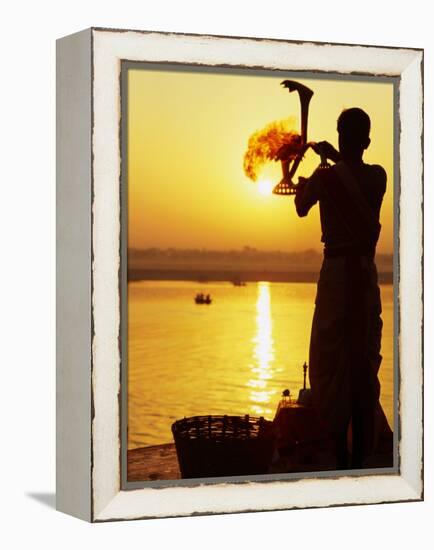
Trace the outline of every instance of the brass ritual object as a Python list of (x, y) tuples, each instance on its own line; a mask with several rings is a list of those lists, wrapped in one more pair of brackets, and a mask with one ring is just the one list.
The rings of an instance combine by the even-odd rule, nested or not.
[[(314, 146), (316, 143), (307, 141), (308, 114), (310, 101), (314, 92), (306, 86), (298, 82), (290, 80), (285, 80), (280, 84), (290, 92), (297, 91), (300, 99), (301, 117), (301, 141), (300, 150), (293, 160), (288, 173), (283, 172), (283, 178), (273, 189), (273, 193), (279, 195), (295, 195), (298, 186), (293, 181), (295, 174), (302, 159), (308, 148)], [(327, 158), (321, 155), (321, 166), (327, 166)], [(286, 161), (286, 167), (289, 161), (282, 160), (282, 167), (283, 169)]]

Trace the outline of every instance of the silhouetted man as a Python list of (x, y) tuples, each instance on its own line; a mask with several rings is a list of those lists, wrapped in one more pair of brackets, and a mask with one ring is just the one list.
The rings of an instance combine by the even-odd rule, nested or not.
[(380, 386), (377, 375), (381, 360), (381, 302), (374, 259), (376, 246), (380, 231), (379, 214), (386, 187), (386, 174), (382, 166), (365, 164), (362, 159), (364, 151), (370, 144), (370, 118), (364, 111), (356, 107), (341, 112), (337, 124), (339, 139), (339, 152), (325, 141), (313, 148), (336, 163), (328, 168), (321, 167), (308, 179), (301, 182), (294, 200), (298, 216), (306, 216), (313, 205), (319, 201), (324, 257), (318, 283), (310, 346), (310, 380), (314, 404), (330, 430), (336, 445), (337, 469), (349, 468), (347, 445), (347, 431), (351, 421), (353, 438), (351, 468), (361, 468), (373, 450), (375, 442), (375, 420), (379, 405)]

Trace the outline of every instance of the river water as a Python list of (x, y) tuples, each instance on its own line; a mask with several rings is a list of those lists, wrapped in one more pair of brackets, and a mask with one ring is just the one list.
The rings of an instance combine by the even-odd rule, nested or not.
[[(303, 380), (302, 364), (308, 360), (310, 331), (316, 288), (315, 283), (281, 283), (259, 282), (237, 287), (228, 282), (203, 283), (180, 281), (137, 281), (128, 284), (128, 449), (172, 442), (171, 425), (174, 421), (185, 416), (216, 414), (259, 415), (272, 420), (283, 389), (289, 388), (295, 398)], [(382, 365), (380, 369), (381, 401), (389, 422), (393, 429), (393, 285), (382, 285), (381, 290), (383, 310)], [(210, 294), (213, 300), (212, 305), (195, 305), (194, 296), (199, 292)]]

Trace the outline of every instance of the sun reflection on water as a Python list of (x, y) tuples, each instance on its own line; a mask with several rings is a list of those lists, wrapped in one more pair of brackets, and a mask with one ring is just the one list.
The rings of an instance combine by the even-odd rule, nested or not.
[(254, 414), (265, 415), (271, 414), (272, 410), (268, 405), (270, 404), (272, 395), (276, 394), (274, 390), (267, 389), (267, 381), (272, 378), (273, 374), (272, 364), (274, 360), (274, 343), (272, 333), (272, 319), (271, 310), (270, 287), (269, 282), (259, 282), (257, 286), (256, 319), (256, 333), (252, 341), (254, 343), (253, 354), (253, 363), (251, 366), (252, 378), (248, 381), (247, 386), (252, 389), (250, 393), (251, 409)]

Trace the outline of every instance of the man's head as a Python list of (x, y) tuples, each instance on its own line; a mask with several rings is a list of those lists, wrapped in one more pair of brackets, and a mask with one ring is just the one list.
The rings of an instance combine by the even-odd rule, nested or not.
[(370, 142), (369, 134), (370, 132), (370, 119), (366, 112), (359, 108), (351, 108), (343, 111), (340, 115), (337, 122), (337, 129), (339, 136), (339, 150), (343, 156), (360, 157), (363, 155), (363, 151), (369, 146)]

